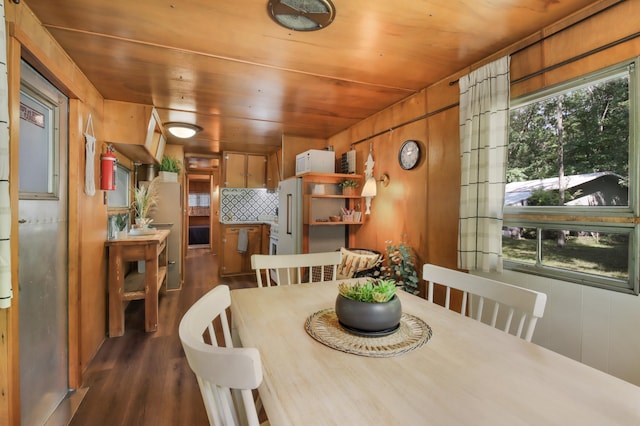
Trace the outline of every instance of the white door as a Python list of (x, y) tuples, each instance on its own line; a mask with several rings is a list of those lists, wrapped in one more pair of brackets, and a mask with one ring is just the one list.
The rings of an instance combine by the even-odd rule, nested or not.
[(21, 68), (19, 181), (19, 300), (21, 425), (42, 425), (68, 392), (68, 339), (67, 200), (67, 98), (23, 61)]

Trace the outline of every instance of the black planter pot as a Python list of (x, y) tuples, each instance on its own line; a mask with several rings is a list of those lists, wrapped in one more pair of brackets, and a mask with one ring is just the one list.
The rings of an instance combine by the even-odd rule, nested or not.
[(390, 331), (395, 331), (399, 325), (402, 312), (400, 300), (395, 294), (390, 301), (383, 303), (373, 303), (357, 301), (349, 299), (339, 294), (336, 300), (335, 309), (337, 317), (341, 324), (347, 328), (366, 333), (374, 333)]

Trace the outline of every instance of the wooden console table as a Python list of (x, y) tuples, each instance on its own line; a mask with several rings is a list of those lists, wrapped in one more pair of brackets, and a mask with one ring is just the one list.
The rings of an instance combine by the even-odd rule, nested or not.
[[(109, 252), (109, 269), (108, 276), (109, 298), (109, 337), (122, 336), (124, 333), (124, 309), (128, 301), (145, 299), (145, 332), (152, 332), (157, 330), (158, 316), (158, 293), (166, 279), (167, 267), (167, 238), (170, 232), (169, 230), (158, 230), (152, 234), (136, 236), (131, 235), (125, 239), (110, 240), (105, 243)], [(145, 261), (145, 273), (133, 271), (127, 274), (128, 268), (127, 262), (135, 262), (138, 261)]]

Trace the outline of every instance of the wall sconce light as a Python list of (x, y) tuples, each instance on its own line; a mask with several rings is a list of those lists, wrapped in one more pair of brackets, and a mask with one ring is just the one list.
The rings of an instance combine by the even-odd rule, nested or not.
[(202, 128), (196, 125), (187, 123), (169, 122), (164, 125), (167, 130), (174, 136), (182, 139), (189, 138), (193, 136), (198, 132), (202, 130)]
[[(365, 214), (370, 214), (370, 206), (371, 198), (377, 196), (377, 180), (372, 176), (367, 178), (361, 194), (361, 197), (367, 198), (366, 203), (366, 210)], [(387, 187), (390, 179), (386, 173), (382, 174), (379, 180), (381, 182), (382, 186)]]

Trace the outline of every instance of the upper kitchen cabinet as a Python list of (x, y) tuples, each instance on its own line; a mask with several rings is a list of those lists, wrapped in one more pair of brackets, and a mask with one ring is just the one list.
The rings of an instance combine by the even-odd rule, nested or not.
[(267, 166), (267, 189), (277, 189), (282, 175), (281, 159), (282, 153), (281, 149), (268, 155)]
[(153, 106), (115, 101), (105, 100), (104, 104), (105, 128), (105, 142), (113, 145), (116, 150), (135, 162), (146, 164), (159, 164), (162, 158), (166, 141), (163, 128), (157, 112)]
[(223, 158), (224, 177), (223, 182), (224, 187), (231, 188), (267, 188), (267, 175), (267, 159), (266, 155), (231, 152), (225, 152)]

